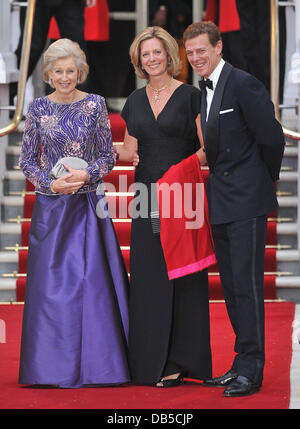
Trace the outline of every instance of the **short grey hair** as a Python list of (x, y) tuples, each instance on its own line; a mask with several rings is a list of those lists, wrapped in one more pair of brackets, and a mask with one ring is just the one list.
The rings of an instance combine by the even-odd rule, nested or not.
[(86, 79), (89, 71), (89, 67), (86, 60), (86, 56), (84, 52), (80, 47), (78, 43), (66, 38), (62, 38), (64, 39), (59, 39), (52, 43), (44, 53), (43, 55), (42, 72), (42, 77), (44, 81), (52, 86), (49, 80), (49, 72), (52, 68), (54, 62), (60, 59), (71, 57), (75, 60), (76, 65), (79, 71), (79, 75), (78, 84), (83, 83)]

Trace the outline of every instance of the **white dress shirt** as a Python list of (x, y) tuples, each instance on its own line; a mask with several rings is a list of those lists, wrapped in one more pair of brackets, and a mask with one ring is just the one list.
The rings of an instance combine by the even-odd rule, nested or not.
[(211, 89), (207, 87), (207, 112), (206, 119), (207, 121), (208, 117), (215, 89), (219, 78), (223, 67), (225, 63), (225, 62), (222, 57), (221, 59), (217, 66), (214, 70), (209, 77), (210, 80), (212, 80), (214, 89), (212, 91)]

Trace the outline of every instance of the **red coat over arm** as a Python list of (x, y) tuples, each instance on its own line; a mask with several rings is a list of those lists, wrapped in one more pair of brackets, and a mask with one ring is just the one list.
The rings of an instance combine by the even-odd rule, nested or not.
[[(160, 220), (160, 237), (166, 263), (168, 274), (170, 280), (200, 271), (212, 265), (216, 264), (216, 259), (209, 220), (208, 206), (205, 192), (204, 179), (202, 175), (197, 155), (195, 154), (172, 166), (157, 182), (157, 190)], [(163, 184), (171, 186), (173, 184), (180, 184), (182, 191), (182, 199), (178, 198), (178, 192), (170, 192), (170, 216), (165, 216), (164, 205), (169, 203), (164, 197)], [(190, 205), (191, 212), (187, 213), (188, 204), (184, 202), (192, 199), (194, 204)], [(182, 217), (176, 217), (176, 208), (180, 210), (180, 204), (182, 211)], [(195, 222), (193, 228), (189, 227), (195, 220), (198, 215), (199, 221), (197, 227)], [(192, 212), (197, 210), (197, 215), (194, 219), (191, 216)], [(195, 204), (196, 196), (198, 192), (198, 206)], [(184, 184), (189, 184), (189, 188), (184, 189)]]

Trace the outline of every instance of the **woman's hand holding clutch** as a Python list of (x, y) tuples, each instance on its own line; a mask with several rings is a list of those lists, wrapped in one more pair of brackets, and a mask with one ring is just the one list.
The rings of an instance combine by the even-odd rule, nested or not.
[(88, 175), (86, 171), (82, 170), (74, 169), (65, 164), (64, 163), (65, 168), (69, 171), (69, 173), (60, 177), (52, 182), (51, 187), (52, 191), (56, 193), (68, 194), (75, 193), (81, 188), (88, 179)]

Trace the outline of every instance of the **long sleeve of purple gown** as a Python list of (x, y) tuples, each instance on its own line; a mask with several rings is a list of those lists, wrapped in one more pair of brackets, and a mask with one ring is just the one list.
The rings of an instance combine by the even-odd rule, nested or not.
[(40, 144), (41, 144), (39, 131), (37, 121), (37, 119), (34, 114), (34, 101), (29, 106), (29, 107), (25, 122), (22, 146), (21, 153), (19, 161), (19, 165), (27, 179), (34, 185), (37, 190), (47, 194), (52, 192), (50, 188), (50, 185), (53, 180), (48, 178), (48, 172), (41, 169), (41, 163)]

